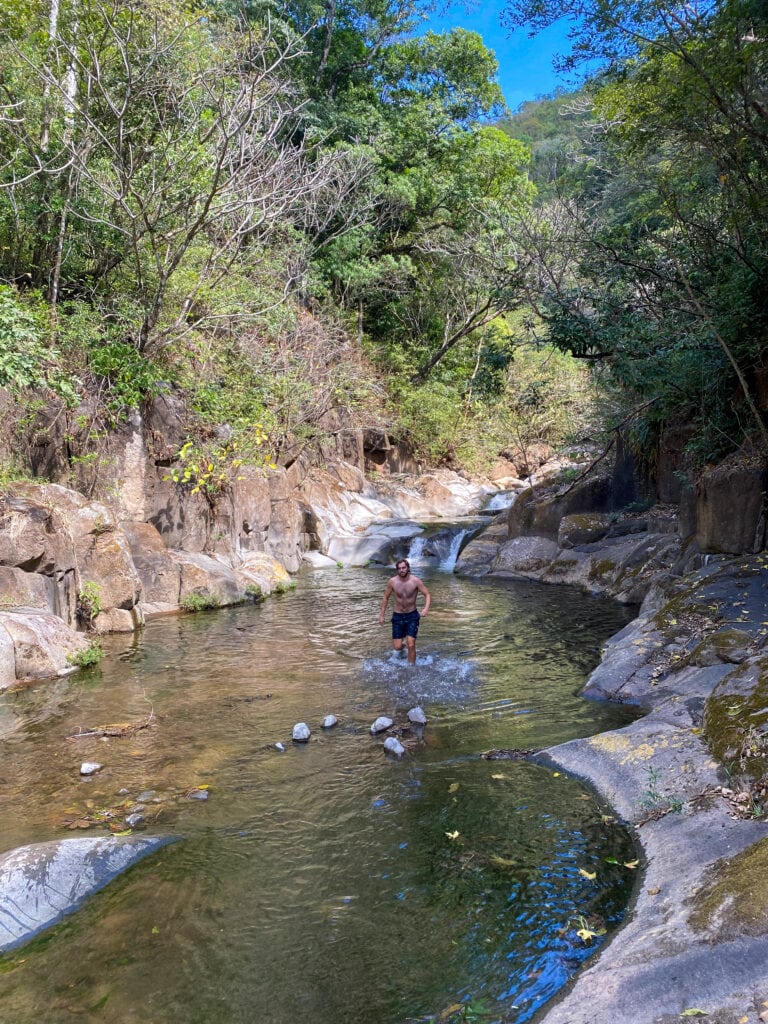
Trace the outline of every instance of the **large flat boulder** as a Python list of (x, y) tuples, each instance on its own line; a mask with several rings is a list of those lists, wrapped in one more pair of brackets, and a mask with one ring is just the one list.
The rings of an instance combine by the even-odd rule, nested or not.
[(0, 611), (0, 654), (3, 664), (0, 674), (0, 688), (10, 685), (17, 680), (31, 680), (52, 677), (72, 671), (72, 665), (67, 658), (88, 647), (89, 641), (87, 637), (75, 631), (59, 618), (48, 611), (37, 609)]
[(23, 944), (79, 908), (87, 898), (105, 886), (118, 875), (149, 854), (177, 840), (170, 836), (128, 837), (70, 838), (22, 847), (0, 856), (0, 951), (6, 951)]

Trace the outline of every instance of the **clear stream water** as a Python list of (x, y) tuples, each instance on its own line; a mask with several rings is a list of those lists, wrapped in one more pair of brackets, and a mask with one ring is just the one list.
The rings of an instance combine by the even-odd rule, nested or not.
[[(0, 851), (61, 836), (100, 831), (69, 832), (65, 824), (144, 797), (151, 831), (175, 834), (183, 839), (143, 861), (34, 943), (0, 958), (1, 1024), (91, 1024), (406, 1024), (465, 1001), (487, 1022), (524, 1022), (572, 976), (600, 938), (586, 946), (577, 929), (615, 929), (627, 905), (634, 874), (622, 865), (635, 855), (628, 836), (578, 782), (532, 762), (480, 758), (490, 748), (538, 748), (627, 722), (629, 710), (580, 700), (575, 693), (598, 658), (599, 644), (628, 620), (627, 609), (565, 589), (501, 580), (466, 580), (426, 568), (434, 609), (422, 624), (417, 666), (410, 668), (390, 654), (389, 628), (378, 626), (378, 604), (390, 570), (352, 569), (302, 573), (295, 590), (263, 604), (152, 621), (136, 638), (108, 638), (108, 658), (94, 669), (0, 696), (0, 735), (4, 734), (0, 794)], [(401, 762), (388, 757), (368, 727), (382, 713), (403, 722), (408, 707), (420, 702), (430, 723)], [(70, 739), (79, 729), (144, 719), (152, 709), (156, 723), (128, 738)], [(314, 732), (306, 747), (290, 743), (292, 725), (305, 720)], [(90, 781), (78, 777), (83, 760), (98, 760), (105, 769)], [(340, 718), (333, 731), (318, 728), (328, 712)], [(207, 802), (187, 797), (206, 786)]]

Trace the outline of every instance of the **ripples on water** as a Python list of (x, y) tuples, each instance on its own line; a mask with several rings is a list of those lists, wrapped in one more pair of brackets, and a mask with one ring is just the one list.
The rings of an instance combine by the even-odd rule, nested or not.
[[(0, 726), (5, 734), (0, 849), (60, 836), (65, 815), (115, 803), (119, 789), (157, 791), (159, 817), (152, 829), (180, 834), (185, 840), (142, 863), (42, 940), (0, 961), (0, 1020), (10, 1023), (82, 1021), (202, 1024), (396, 1024), (427, 1017), (460, 1000), (489, 1012), (482, 1020), (523, 1022), (570, 977), (589, 951), (576, 929), (616, 926), (631, 885), (629, 841), (578, 783), (532, 763), (481, 759), (487, 748), (537, 748), (619, 724), (627, 713), (576, 697), (601, 641), (627, 620), (620, 608), (558, 588), (432, 575), (433, 610), (421, 626), (414, 668), (393, 657), (389, 629), (377, 626), (385, 571), (328, 571), (302, 576), (295, 592), (257, 606), (155, 621), (135, 640), (108, 639), (110, 657), (97, 669), (0, 697)], [(415, 702), (424, 706), (431, 723), (403, 761), (389, 760), (367, 730), (382, 713), (400, 721)], [(143, 718), (152, 707), (158, 724), (126, 740), (67, 740), (79, 728)], [(309, 722), (314, 735), (307, 747), (290, 744), (291, 726), (300, 719)], [(96, 780), (80, 781), (76, 768), (89, 758), (106, 764)], [(211, 787), (206, 804), (176, 798), (199, 784)], [(326, 733), (318, 723), (332, 711), (341, 721)]]

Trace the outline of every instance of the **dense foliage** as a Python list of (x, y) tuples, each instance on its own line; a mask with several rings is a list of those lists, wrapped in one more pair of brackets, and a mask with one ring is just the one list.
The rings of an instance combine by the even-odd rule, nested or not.
[[(527, 222), (520, 244), (530, 256), (529, 294), (555, 345), (603, 369), (603, 378), (621, 386), (623, 419), (633, 419), (639, 439), (649, 449), (666, 423), (690, 423), (690, 449), (701, 460), (714, 459), (752, 437), (765, 444), (768, 395), (768, 25), (764, 6), (748, 0), (724, 0), (694, 7), (655, 0), (634, 3), (575, 0), (567, 9), (578, 16), (568, 66), (595, 59), (603, 66), (580, 97), (551, 99), (546, 109), (526, 109), (506, 127), (513, 133), (530, 139), (539, 171), (550, 171), (541, 193), (545, 202)], [(564, 14), (562, 3), (518, 1), (507, 10), (511, 23), (545, 25)], [(559, 132), (550, 129), (552, 108), (568, 114)]]
[[(426, 0), (348, 0), (185, 4), (172, 9), (158, 0), (0, 0), (0, 386), (17, 393), (43, 387), (72, 408), (86, 392), (99, 401), (77, 412), (73, 437), (93, 437), (158, 394), (181, 394), (197, 424), (186, 447), (222, 481), (244, 461), (273, 457), (287, 462), (349, 424), (390, 428), (426, 458), (480, 464), (510, 445), (542, 437), (559, 444), (596, 429), (586, 421), (597, 385), (610, 424), (630, 422), (648, 451), (670, 421), (692, 423), (691, 446), (703, 460), (737, 447), (746, 435), (766, 437), (768, 279), (766, 17), (754, 0), (721, 0), (697, 8), (654, 0), (571, 0), (568, 11), (578, 16), (568, 65), (600, 66), (580, 91), (526, 104), (515, 116), (504, 113), (493, 54), (471, 32), (421, 33)], [(541, 27), (564, 12), (555, 0), (513, 0), (506, 13), (511, 24)], [(550, 346), (591, 368), (581, 373)]]
[(468, 457), (480, 451), (489, 405), (509, 386), (510, 330), (502, 316), (523, 304), (514, 236), (509, 229), (533, 201), (525, 147), (491, 124), (502, 108), (494, 56), (473, 32), (415, 33), (425, 14), (420, 0), (299, 0), (281, 5), (205, 2), (171, 9), (159, 0), (44, 0), (26, 5), (0, 0), (2, 75), (0, 98), (0, 278), (6, 285), (3, 317), (15, 310), (18, 320), (1, 335), (7, 387), (53, 386), (75, 403), (77, 391), (99, 394), (101, 419), (117, 419), (170, 387), (182, 391), (200, 423), (195, 449), (203, 443), (207, 424), (227, 423), (235, 439), (213, 461), (239, 462), (270, 446), (273, 455), (287, 461), (342, 419), (390, 427), (430, 458)]

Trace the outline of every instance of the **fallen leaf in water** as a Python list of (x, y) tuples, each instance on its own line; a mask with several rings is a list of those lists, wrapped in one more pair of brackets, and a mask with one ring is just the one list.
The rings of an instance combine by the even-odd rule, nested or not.
[(459, 788), (459, 784), (458, 782), (454, 782), (449, 786), (448, 791), (450, 794), (457, 792)]
[(661, 892), (661, 888), (654, 888), (652, 889), (647, 889), (648, 895), (657, 895)]
[(633, 870), (638, 866), (640, 860), (636, 860), (628, 862), (624, 862), (624, 867)]
[(459, 831), (457, 830), (453, 832), (445, 832), (445, 834), (449, 839), (453, 840), (457, 839), (460, 835)]
[(490, 777), (495, 780), (502, 780), (507, 778), (507, 776), (503, 774), (494, 774)]
[(561, 773), (557, 772), (553, 772), (553, 777), (557, 778), (558, 776), (559, 778)]
[(603, 859), (605, 859), (605, 863), (613, 865), (618, 865), (619, 861), (614, 857), (607, 857)]
[(515, 867), (517, 863), (514, 859), (510, 859), (495, 855), (490, 855), (489, 861), (496, 866), (504, 868)]
[(709, 1012), (696, 1008), (689, 1008), (681, 1012), (680, 1016), (683, 1017), (690, 1016), (688, 1017), (697, 1016), (707, 1016)]
[(153, 926), (151, 930), (151, 934), (155, 935), (160, 933), (160, 930), (158, 926)]
[(594, 880), (596, 877), (596, 872), (589, 873), (585, 868), (580, 868), (579, 873), (584, 877), (589, 880)]
[(589, 943), (593, 937), (596, 937), (598, 933), (595, 932), (586, 927), (577, 930), (577, 934), (584, 942)]

